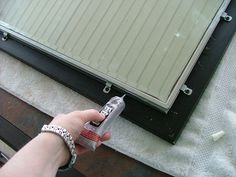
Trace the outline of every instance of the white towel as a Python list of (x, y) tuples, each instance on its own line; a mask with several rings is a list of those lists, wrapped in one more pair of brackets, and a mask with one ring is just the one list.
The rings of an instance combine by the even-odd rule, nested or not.
[[(171, 145), (139, 127), (122, 118), (116, 120), (110, 129), (112, 131), (113, 137), (106, 145), (144, 163), (152, 167), (172, 175), (185, 177), (194, 176), (212, 176), (216, 177), (229, 176), (236, 176), (236, 80), (236, 37), (235, 35), (227, 51), (210, 84), (202, 97), (189, 122), (183, 132), (176, 145)], [(100, 109), (99, 105), (60, 84), (4, 53), (0, 51), (0, 87), (8, 91), (42, 111), (52, 116), (61, 113), (69, 112), (77, 109), (81, 110), (91, 108)], [(219, 141), (213, 141), (211, 135), (222, 130), (226, 133)]]

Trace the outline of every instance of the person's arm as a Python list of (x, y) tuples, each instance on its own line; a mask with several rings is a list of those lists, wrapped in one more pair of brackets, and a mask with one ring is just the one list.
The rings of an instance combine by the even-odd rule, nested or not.
[[(70, 155), (69, 151), (62, 138), (52, 133), (41, 133), (26, 145), (9, 160), (0, 170), (0, 177), (11, 177), (15, 176), (20, 177), (52, 177), (56, 175), (58, 168), (64, 165), (69, 162)], [(78, 139), (80, 134), (83, 129), (84, 124), (89, 121), (102, 121), (104, 118), (102, 114), (95, 110), (87, 110), (85, 111), (77, 111), (67, 114), (58, 116), (54, 118), (50, 124), (60, 126), (68, 130), (72, 136), (74, 140)], [(77, 145), (76, 148), (78, 155), (87, 151), (86, 149), (79, 145)], [(101, 139), (101, 141), (105, 141), (111, 138), (110, 133), (105, 133)]]

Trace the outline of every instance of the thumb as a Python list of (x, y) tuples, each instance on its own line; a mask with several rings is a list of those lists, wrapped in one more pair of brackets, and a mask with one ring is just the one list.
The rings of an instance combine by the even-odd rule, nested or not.
[(97, 111), (98, 110), (90, 109), (89, 110), (79, 111), (75, 111), (71, 113), (70, 114), (72, 115), (80, 118), (84, 124), (87, 122), (92, 121), (99, 122), (103, 120), (104, 120), (105, 116)]

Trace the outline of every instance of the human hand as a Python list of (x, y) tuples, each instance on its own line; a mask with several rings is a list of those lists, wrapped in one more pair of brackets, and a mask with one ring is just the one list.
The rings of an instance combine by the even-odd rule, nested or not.
[[(47, 131), (43, 131), (40, 133), (28, 143), (19, 151), (1, 168), (0, 172), (0, 176), (8, 177), (13, 176), (17, 176), (22, 177), (26, 174), (33, 177), (40, 176), (56, 176), (57, 171), (59, 167), (63, 167), (69, 163), (70, 157), (72, 157), (70, 152), (66, 144), (62, 138), (54, 133), (47, 133)], [(68, 114), (62, 114), (57, 116), (52, 120), (50, 124), (62, 127), (66, 129), (71, 135), (75, 142), (79, 137), (84, 128), (84, 124), (90, 121), (102, 121), (105, 117), (96, 110), (86, 110), (84, 111), (75, 111)], [(99, 145), (104, 141), (111, 139), (111, 134), (108, 132), (102, 136), (98, 145)], [(76, 144), (77, 155), (85, 152), (88, 150)]]
[[(66, 114), (61, 114), (57, 116), (52, 120), (50, 124), (53, 125), (57, 125), (67, 129), (73, 138), (74, 141), (78, 140), (80, 134), (84, 128), (84, 124), (90, 121), (100, 122), (101, 121), (105, 118), (103, 114), (99, 113), (97, 110), (89, 109), (91, 110), (80, 111), (76, 111)], [(111, 138), (111, 134), (110, 132), (106, 132), (101, 138), (99, 142), (98, 141), (98, 146), (100, 146), (104, 140), (105, 142)], [(78, 155), (82, 154), (88, 151), (89, 150), (80, 145), (76, 145), (76, 150)]]

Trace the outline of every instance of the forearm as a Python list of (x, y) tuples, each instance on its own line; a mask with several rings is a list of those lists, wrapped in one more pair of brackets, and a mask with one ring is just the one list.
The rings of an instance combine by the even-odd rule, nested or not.
[(11, 176), (25, 177), (27, 173), (27, 177), (52, 177), (56, 175), (58, 168), (66, 163), (69, 159), (69, 152), (62, 139), (58, 136), (54, 134), (50, 133), (41, 133), (20, 150), (6, 165), (1, 168), (0, 173), (0, 177), (13, 177)]
[[(59, 167), (64, 165), (68, 163), (71, 156), (70, 154), (74, 154), (74, 149), (69, 151), (68, 146), (64, 142), (63, 138), (57, 135), (46, 131), (42, 131), (45, 133), (40, 133), (37, 137), (32, 140), (26, 145), (9, 160), (0, 170), (0, 177), (26, 177), (54, 177), (56, 174)], [(74, 140), (78, 139), (82, 130), (83, 130), (84, 124), (90, 121), (100, 122), (104, 120), (105, 116), (97, 111), (95, 110), (87, 110), (85, 111), (75, 111), (68, 114), (62, 114), (55, 117), (50, 124), (62, 127), (68, 131)], [(78, 154), (82, 154), (88, 150), (79, 145), (75, 145), (75, 150)], [(109, 140), (111, 136), (107, 131), (100, 139), (99, 144), (103, 141)], [(67, 138), (65, 140), (67, 143)]]

